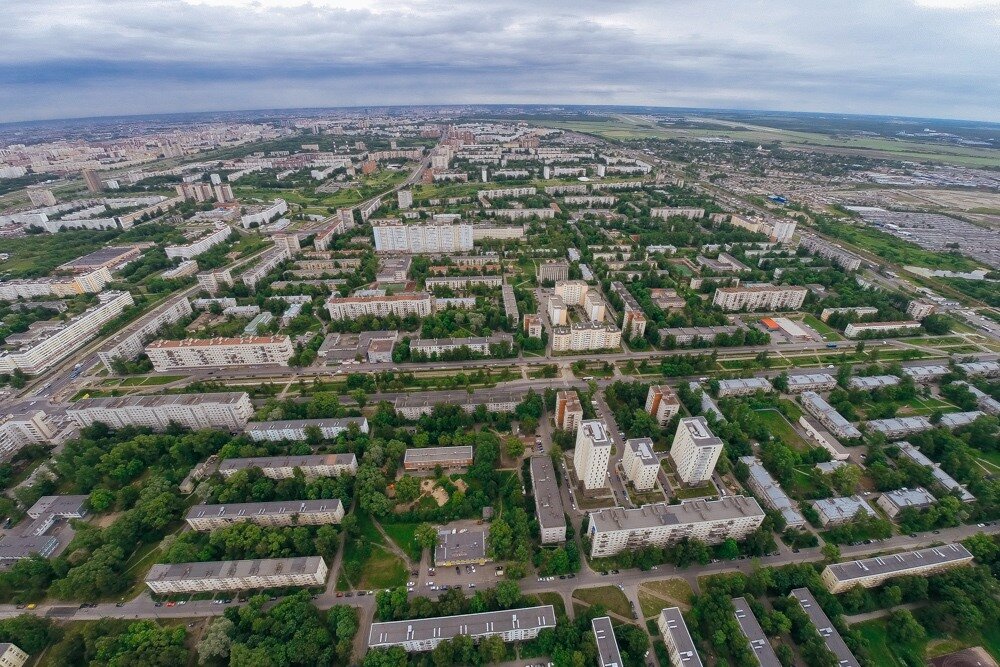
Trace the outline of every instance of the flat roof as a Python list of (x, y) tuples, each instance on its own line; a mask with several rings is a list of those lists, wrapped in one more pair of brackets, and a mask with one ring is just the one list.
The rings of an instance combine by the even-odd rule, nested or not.
[(782, 666), (746, 599), (742, 597), (732, 598), (737, 621), (743, 634), (747, 639), (760, 667), (782, 667)]
[(290, 337), (281, 335), (275, 336), (254, 336), (232, 337), (221, 337), (209, 339), (198, 339), (190, 338), (179, 340), (157, 340), (147, 345), (147, 349), (193, 348), (238, 345), (260, 345), (290, 343)]
[(396, 400), (395, 409), (432, 406), (443, 404), (474, 405), (492, 403), (519, 403), (523, 401), (528, 392), (528, 388), (516, 388), (514, 389), (489, 389), (476, 391), (471, 395), (466, 390), (458, 391), (417, 392), (399, 396)]
[(853, 438), (861, 437), (860, 431), (850, 422), (817, 393), (811, 391), (807, 391), (802, 393), (802, 400), (805, 407), (812, 407), (814, 411), (820, 413), (833, 424), (836, 429), (842, 432), (840, 435)]
[(186, 394), (146, 396), (129, 396), (80, 399), (67, 408), (68, 412), (97, 408), (106, 409), (122, 409), (132, 407), (161, 408), (172, 406), (191, 406), (205, 404), (236, 404), (250, 397), (246, 392), (218, 392), (220, 393)]
[(669, 607), (661, 610), (660, 617), (681, 659), (681, 667), (702, 667), (702, 662), (698, 654), (694, 643), (679, 607)]
[(909, 442), (905, 441), (900, 441), (893, 444), (899, 448), (901, 454), (918, 464), (930, 468), (932, 475), (936, 481), (949, 491), (959, 491), (960, 499), (964, 502), (971, 502), (976, 498), (962, 485), (938, 465), (925, 456), (922, 452)]
[(487, 529), (480, 527), (465, 529), (464, 533), (457, 529), (442, 529), (438, 531), (438, 541), (434, 555), (435, 563), (442, 563), (458, 559), (465, 560), (486, 558)]
[(738, 459), (748, 466), (749, 475), (758, 486), (753, 490), (764, 496), (774, 510), (780, 512), (789, 525), (800, 525), (805, 523), (805, 518), (798, 510), (796, 505), (789, 497), (769, 472), (755, 456), (745, 456)]
[(473, 457), (473, 448), (470, 446), (448, 446), (443, 447), (409, 448), (405, 450), (404, 463), (415, 462), (425, 463), (442, 462), (449, 462), (457, 460), (471, 460)]
[(827, 647), (835, 656), (839, 662), (839, 667), (859, 667), (859, 663), (825, 613), (807, 588), (799, 588), (791, 591), (791, 595), (795, 598), (825, 642)]
[(236, 458), (223, 460), (219, 465), (219, 471), (238, 470), (255, 467), (263, 469), (294, 467), (306, 467), (328, 465), (357, 465), (356, 455), (352, 453), (346, 454), (326, 454), (312, 455), (259, 457)]
[(718, 381), (720, 391), (731, 389), (735, 389), (750, 388), (768, 391), (773, 389), (769, 381), (765, 378), (754, 377), (754, 378), (723, 379)]
[(829, 517), (834, 519), (843, 518), (853, 518), (860, 509), (872, 516), (875, 516), (875, 512), (867, 502), (858, 495), (847, 497), (836, 497), (813, 500), (813, 506), (817, 511), (821, 511)]
[(29, 557), (33, 554), (52, 553), (60, 545), (60, 537), (55, 535), (25, 536), (8, 534), (0, 538), (0, 560), (15, 560)]
[(919, 507), (932, 504), (936, 502), (935, 497), (922, 487), (917, 487), (913, 488), (904, 488), (885, 492), (881, 495), (897, 507), (902, 508), (914, 506)]
[(238, 577), (271, 576), (285, 574), (310, 574), (320, 570), (323, 559), (317, 555), (308, 557), (199, 562), (171, 564), (157, 564), (152, 566), (144, 581), (148, 582), (167, 581), (182, 581)]
[(727, 496), (718, 500), (693, 500), (674, 505), (664, 502), (647, 504), (635, 509), (627, 509), (620, 507), (609, 508), (595, 511), (590, 514), (591, 525), (601, 532), (621, 530), (637, 530), (667, 525), (681, 525), (701, 522), (743, 518), (749, 516), (761, 516), (765, 514), (755, 499), (745, 496)]
[(605, 616), (592, 619), (592, 628), (597, 646), (599, 662), (600, 667), (623, 667), (623, 663), (614, 632), (610, 617)]
[(850, 388), (869, 389), (898, 385), (901, 381), (900, 377), (893, 375), (879, 375), (877, 376), (862, 376), (854, 377), (849, 380), (849, 384)]
[(83, 512), (83, 507), (90, 495), (82, 494), (84, 495), (55, 495), (43, 496), (30, 507), (27, 512), (30, 517), (37, 517), (45, 514), (64, 515), (76, 515)]
[(702, 416), (682, 418), (678, 425), (678, 429), (684, 428), (690, 435), (696, 447), (710, 447), (721, 446), (723, 443), (721, 439), (714, 435), (710, 428), (706, 419)]
[(450, 639), (460, 634), (472, 636), (506, 632), (518, 629), (548, 628), (555, 627), (556, 616), (552, 605), (540, 606), (509, 610), (460, 615), (375, 623), (371, 625), (367, 646), (373, 647), (403, 644), (408, 641), (427, 641), (437, 639)]
[(537, 517), (541, 528), (557, 528), (566, 527), (565, 512), (553, 464), (548, 455), (530, 457), (530, 469)]
[(649, 437), (635, 438), (626, 441), (626, 445), (633, 453), (638, 458), (642, 461), (644, 465), (654, 465), (658, 467), (660, 463), (659, 459), (655, 454), (653, 450), (653, 442)]
[(99, 249), (65, 263), (57, 268), (63, 268), (84, 267), (93, 265), (106, 263), (141, 249), (135, 246), (111, 246)]
[(831, 564), (826, 568), (840, 581), (847, 581), (869, 577), (875, 575), (885, 575), (902, 574), (912, 569), (954, 562), (973, 558), (972, 554), (961, 543), (951, 543), (946, 545), (853, 561)]
[(606, 447), (611, 447), (611, 441), (605, 424), (600, 420), (583, 420), (580, 424), (579, 429), (585, 433), (587, 437), (591, 440), (594, 446)]
[(831, 375), (823, 373), (816, 374), (788, 375), (789, 386), (820, 384), (825, 384), (835, 382), (835, 378)]
[(253, 516), (260, 517), (298, 514), (303, 513), (316, 513), (335, 512), (343, 509), (341, 501), (337, 498), (320, 500), (302, 500), (204, 505), (196, 505), (190, 508), (185, 517), (186, 519), (219, 518), (236, 519)]
[(247, 424), (246, 431), (261, 431), (278, 430), (303, 429), (309, 426), (316, 426), (322, 428), (347, 428), (350, 424), (355, 423), (361, 426), (368, 424), (366, 417), (347, 417), (345, 418), (315, 419), (291, 420), (256, 422), (251, 422)]

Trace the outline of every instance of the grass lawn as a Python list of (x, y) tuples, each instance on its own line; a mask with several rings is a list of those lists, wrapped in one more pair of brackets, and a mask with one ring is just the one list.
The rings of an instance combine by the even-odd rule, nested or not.
[(121, 381), (120, 386), (150, 386), (161, 385), (184, 379), (188, 376), (169, 375), (163, 376), (139, 377), (126, 378)]
[(842, 334), (811, 314), (807, 314), (803, 319), (803, 323), (819, 332), (824, 340), (833, 341), (840, 341), (845, 339)]
[(402, 550), (415, 562), (419, 562), (421, 555), (421, 550), (414, 540), (415, 531), (418, 524), (414, 523), (383, 523), (383, 529)]
[(667, 598), (683, 605), (689, 605), (693, 593), (690, 585), (686, 580), (677, 578), (673, 578), (643, 583), (641, 587), (649, 589), (654, 594), (658, 596)]
[(793, 401), (788, 399), (780, 399), (778, 401), (791, 417), (789, 418), (796, 420), (804, 414), (800, 406)]
[(565, 605), (562, 596), (556, 593), (550, 592), (542, 592), (533, 596), (531, 596), (537, 600), (539, 605), (552, 605), (555, 609), (557, 617), (565, 614)]
[(698, 487), (686, 488), (676, 488), (675, 486), (676, 497), (683, 500), (717, 495), (717, 489), (710, 483)]
[(958, 411), (957, 407), (943, 400), (931, 397), (926, 398), (918, 396), (903, 403), (899, 406), (907, 408), (910, 414), (928, 416), (937, 410), (947, 413)]
[(392, 588), (405, 585), (408, 573), (404, 562), (400, 558), (380, 547), (374, 547), (371, 555), (364, 565), (358, 586), (362, 589), (379, 589)]
[(926, 641), (902, 644), (897, 641), (889, 639), (886, 629), (886, 619), (877, 619), (853, 625), (852, 628), (858, 630), (867, 641), (873, 662), (881, 667), (906, 667), (911, 664), (925, 664), (924, 656)]
[(667, 600), (651, 594), (640, 588), (638, 595), (643, 618), (657, 617), (661, 610), (672, 605)]
[(615, 586), (604, 586), (595, 588), (578, 589), (574, 591), (573, 597), (593, 605), (601, 605), (608, 610), (617, 614), (624, 618), (632, 618), (631, 606), (625, 594)]
[(774, 409), (764, 409), (756, 411), (758, 415), (767, 425), (770, 432), (780, 438), (784, 444), (799, 452), (804, 452), (810, 449), (810, 445), (794, 431), (791, 425), (784, 417), (781, 413)]

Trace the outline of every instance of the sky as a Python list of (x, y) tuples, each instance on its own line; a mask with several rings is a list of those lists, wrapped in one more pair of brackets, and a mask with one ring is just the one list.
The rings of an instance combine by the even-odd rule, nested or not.
[(3, 0), (0, 24), (0, 121), (193, 111), (412, 104), (504, 103), (646, 105), (880, 114), (1000, 121), (1000, 0), (474, 0)]

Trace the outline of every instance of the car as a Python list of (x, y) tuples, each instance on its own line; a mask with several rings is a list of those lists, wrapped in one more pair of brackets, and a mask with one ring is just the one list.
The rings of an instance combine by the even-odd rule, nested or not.
[(601, 576), (607, 576), (609, 573), (606, 571), (602, 571), (600, 572)]
[(476, 588), (476, 585), (473, 583), (469, 583), (468, 586), (468, 588), (472, 589)]
[(228, 604), (232, 603), (232, 599), (231, 599), (228, 598), (223, 600), (223, 604)]
[(438, 590), (438, 586), (431, 586), (431, 590), (433, 591), (437, 591)]
[(985, 527), (985, 525), (984, 523), (981, 523), (977, 524), (977, 527), (981, 527), (979, 528)]
[(410, 574), (415, 577), (419, 576), (419, 571), (417, 570), (411, 570)]
[(185, 600), (180, 600), (182, 601), (178, 601), (178, 605), (184, 605), (188, 602)]
[(354, 596), (354, 593), (350, 591), (349, 591), (345, 593), (345, 597), (347, 597), (349, 598)]
[(564, 574), (559, 576), (560, 579), (564, 580), (566, 579), (566, 575)]
[(456, 573), (456, 574), (461, 575), (461, 568), (458, 566), (455, 567)]
[(155, 604), (154, 602), (154, 607), (156, 607), (158, 608), (163, 606), (163, 603), (161, 602), (156, 602)]
[(615, 574), (616, 575), (620, 573), (620, 571), (616, 569), (610, 571), (611, 574)]
[(428, 586), (432, 586), (434, 585), (434, 581), (429, 581), (424, 585)]
[(16, 604), (16, 609), (24, 609), (26, 605), (24, 604), (18, 604), (17, 606)]
[(123, 602), (117, 602), (115, 606), (119, 608), (124, 606), (125, 603)]
[(914, 538), (918, 537), (916, 533), (912, 533), (908, 535), (910, 536), (908, 537)]
[(576, 577), (576, 575), (575, 573), (571, 573), (566, 576), (571, 579)]
[(344, 593), (342, 592), (337, 592), (335, 596), (339, 598), (344, 596)]
[(940, 530), (935, 530), (934, 529), (933, 534), (940, 534)]
[(410, 581), (405, 584), (409, 587), (411, 587), (415, 585), (415, 583), (414, 581)]

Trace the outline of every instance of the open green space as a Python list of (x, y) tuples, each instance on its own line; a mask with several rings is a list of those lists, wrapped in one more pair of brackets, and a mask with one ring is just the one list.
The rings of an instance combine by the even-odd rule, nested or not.
[(573, 597), (591, 605), (600, 605), (624, 618), (632, 618), (631, 605), (623, 592), (615, 586), (603, 586), (601, 587), (580, 589), (574, 590)]
[(683, 500), (712, 496), (717, 495), (717, 491), (711, 482), (697, 487), (683, 488), (674, 487), (674, 491), (677, 498)]
[(835, 341), (839, 341), (844, 340), (844, 336), (839, 332), (828, 325), (812, 314), (806, 314), (803, 319), (803, 323), (814, 329), (823, 336), (824, 340)]
[(794, 430), (792, 426), (779, 411), (772, 409), (764, 409), (756, 411), (762, 421), (767, 425), (770, 432), (780, 438), (784, 444), (799, 452), (804, 452), (810, 449), (810, 445)]
[(414, 523), (383, 523), (382, 526), (384, 530), (395, 543), (415, 562), (419, 562), (421, 555), (421, 550), (414, 540), (415, 532), (418, 524)]
[(162, 376), (134, 377), (122, 379), (119, 386), (152, 386), (168, 384), (183, 379), (188, 376), (176, 375), (164, 375)]
[(904, 643), (889, 639), (886, 627), (886, 619), (871, 620), (852, 626), (867, 640), (870, 653), (875, 665), (887, 667), (906, 667), (925, 663), (924, 657), (927, 640)]

